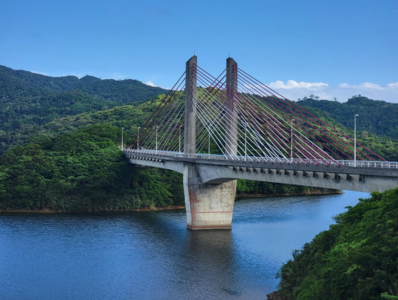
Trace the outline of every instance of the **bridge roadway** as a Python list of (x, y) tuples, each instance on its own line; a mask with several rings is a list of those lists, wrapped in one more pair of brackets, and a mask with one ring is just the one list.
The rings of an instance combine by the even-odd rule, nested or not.
[(304, 163), (292, 163), (286, 158), (284, 162), (266, 161), (262, 158), (257, 161), (255, 157), (228, 159), (224, 156), (203, 154), (187, 155), (182, 153), (151, 150), (139, 150), (125, 149), (124, 152), (131, 164), (171, 170), (184, 174), (184, 165), (192, 165), (196, 166), (200, 183), (208, 185), (219, 185), (235, 179), (243, 179), (323, 188), (358, 191), (365, 192), (384, 191), (398, 186), (398, 162), (357, 162), (357, 167), (353, 167), (353, 161), (338, 161), (342, 165), (319, 163), (315, 163), (309, 160)]

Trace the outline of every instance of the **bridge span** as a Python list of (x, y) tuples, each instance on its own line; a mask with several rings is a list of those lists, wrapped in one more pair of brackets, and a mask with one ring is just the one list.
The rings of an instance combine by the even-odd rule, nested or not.
[[(219, 77), (215, 78), (197, 65), (197, 57), (193, 56), (186, 64), (186, 70), (178, 81), (127, 147), (122, 150), (131, 164), (171, 170), (182, 173), (187, 217), (187, 228), (192, 230), (209, 229), (231, 229), (237, 179), (243, 179), (324, 188), (367, 192), (382, 191), (397, 187), (398, 183), (398, 163), (387, 161), (346, 134), (329, 125), (323, 120), (280, 95), (239, 68), (232, 58), (227, 58), (227, 67)], [(221, 153), (216, 155), (211, 152)]]
[(184, 164), (192, 164), (196, 167), (201, 184), (221, 184), (236, 179), (243, 179), (297, 185), (333, 189), (348, 190), (364, 192), (383, 191), (397, 187), (398, 183), (398, 162), (362, 162), (353, 168), (353, 161), (340, 161), (341, 165), (314, 164), (314, 162), (300, 163), (284, 161), (278, 162), (257, 160), (253, 157), (239, 160), (218, 155), (204, 154), (187, 155), (176, 152), (156, 152), (156, 150), (136, 151), (127, 148), (124, 152), (129, 161), (133, 164), (171, 170), (184, 174)]

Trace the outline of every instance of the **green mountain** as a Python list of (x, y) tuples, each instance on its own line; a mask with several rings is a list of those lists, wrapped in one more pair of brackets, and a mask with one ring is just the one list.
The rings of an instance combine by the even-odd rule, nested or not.
[(137, 80), (125, 79), (127, 80), (118, 80), (108, 79), (104, 80), (88, 75), (80, 79), (75, 76), (52, 77), (21, 70), (16, 70), (0, 65), (0, 98), (3, 101), (11, 100), (20, 97), (33, 97), (37, 95), (47, 94), (51, 92), (60, 92), (76, 90), (86, 93), (95, 98), (99, 97), (105, 100), (127, 103), (149, 100), (159, 94), (167, 92), (166, 90), (158, 87), (149, 86)]
[(353, 130), (354, 128), (354, 114), (360, 114), (357, 118), (357, 128), (358, 132), (373, 133), (377, 135), (381, 135), (398, 139), (398, 103), (389, 103), (384, 101), (368, 99), (367, 97), (361, 96), (354, 96), (346, 102), (342, 103), (335, 101), (321, 100), (317, 100), (313, 98), (306, 98), (303, 100), (297, 102), (298, 105), (303, 106), (317, 108), (328, 113), (331, 117), (344, 126)]
[(20, 70), (14, 70), (0, 65), (0, 153), (17, 144), (23, 144), (26, 136), (38, 127), (60, 118), (77, 115), (82, 113), (99, 111), (129, 103), (137, 103), (147, 101), (168, 91), (163, 89), (146, 85), (136, 80), (104, 80), (91, 76), (86, 76), (80, 79), (75, 76), (52, 77)]
[(51, 137), (52, 138), (67, 133), (71, 133), (79, 129), (98, 124), (106, 124), (120, 128), (124, 127), (127, 134), (135, 134), (138, 126), (142, 126), (151, 113), (158, 105), (163, 95), (160, 95), (149, 101), (142, 103), (137, 102), (130, 105), (118, 106), (102, 111), (87, 112), (75, 115), (69, 115), (54, 119), (42, 125), (22, 125), (15, 129), (10, 133), (6, 133), (0, 130), (0, 154), (5, 151), (17, 145), (23, 145), (30, 141), (34, 141), (41, 136)]
[[(98, 124), (105, 124), (125, 129), (126, 134), (131, 135), (135, 135), (138, 127), (142, 125), (159, 104), (164, 95), (160, 95), (149, 101), (142, 103), (134, 103), (130, 105), (117, 106), (106, 110), (91, 112), (86, 112), (81, 114), (65, 116), (51, 121), (40, 126), (39, 125), (30, 127), (22, 126), (11, 134), (0, 136), (0, 150), (5, 151), (17, 145), (23, 145), (30, 141), (34, 142), (38, 138), (44, 136), (53, 138), (62, 134), (75, 132), (76, 130)], [(369, 133), (365, 134), (362, 131), (358, 136), (358, 140), (361, 144), (375, 152), (389, 161), (398, 161), (398, 140)], [(319, 109), (310, 107), (306, 107), (311, 113), (325, 121), (332, 126), (348, 136), (353, 136), (353, 130), (346, 128), (331, 117), (331, 115)]]

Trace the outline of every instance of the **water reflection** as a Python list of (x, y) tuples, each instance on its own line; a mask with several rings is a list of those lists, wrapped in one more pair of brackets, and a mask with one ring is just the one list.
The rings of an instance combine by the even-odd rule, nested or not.
[(274, 290), (278, 282), (275, 275), (283, 262), (290, 258), (293, 249), (298, 249), (333, 222), (331, 217), (344, 211), (344, 206), (355, 205), (359, 197), (367, 197), (365, 193), (346, 192), (342, 195), (307, 197), (291, 197), (242, 200), (236, 203), (232, 231), (187, 231), (185, 213), (181, 211), (83, 214), (0, 214), (0, 294), (2, 299), (74, 299), (79, 298), (100, 299), (264, 299), (266, 294)]

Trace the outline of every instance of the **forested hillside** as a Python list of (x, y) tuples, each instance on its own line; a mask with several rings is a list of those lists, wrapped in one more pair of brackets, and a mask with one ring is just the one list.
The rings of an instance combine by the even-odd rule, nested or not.
[(0, 153), (18, 144), (23, 144), (32, 132), (38, 131), (41, 126), (54, 120), (68, 116), (72, 116), (84, 113), (105, 110), (128, 103), (135, 103), (147, 101), (167, 91), (160, 88), (148, 86), (136, 80), (104, 80), (91, 76), (86, 76), (80, 79), (75, 76), (52, 77), (20, 70), (14, 70), (0, 65)]
[(336, 101), (322, 100), (318, 100), (314, 98), (306, 98), (296, 103), (302, 106), (317, 108), (328, 113), (334, 119), (339, 123), (352, 130), (354, 129), (354, 114), (360, 114), (357, 118), (357, 131), (364, 134), (371, 133), (398, 139), (398, 103), (389, 103), (384, 101), (368, 99), (367, 97), (358, 95), (350, 98), (347, 102), (341, 103)]
[(0, 154), (5, 151), (17, 145), (24, 145), (29, 141), (33, 141), (39, 136), (43, 136), (54, 137), (66, 133), (70, 133), (82, 128), (97, 124), (107, 124), (121, 128), (124, 127), (126, 132), (130, 134), (136, 133), (137, 127), (142, 125), (149, 116), (152, 111), (157, 107), (162, 96), (161, 95), (151, 100), (143, 103), (134, 103), (130, 105), (119, 106), (106, 110), (66, 116), (52, 120), (45, 124), (41, 125), (21, 126), (17, 128), (10, 134), (1, 134), (0, 130)]
[[(29, 141), (33, 141), (40, 136), (45, 136), (54, 137), (66, 133), (70, 133), (82, 128), (97, 124), (106, 124), (121, 128), (125, 128), (126, 133), (130, 135), (136, 134), (138, 127), (142, 125), (159, 104), (164, 95), (160, 95), (149, 101), (142, 103), (134, 103), (130, 105), (117, 106), (103, 111), (90, 112), (58, 118), (41, 126), (23, 126), (16, 128), (12, 134), (4, 135), (0, 136), (0, 153), (16, 145), (22, 145)], [(358, 141), (365, 146), (390, 161), (398, 161), (398, 140), (369, 133), (360, 132), (358, 135)], [(311, 113), (322, 119), (348, 136), (353, 136), (353, 131), (336, 122), (328, 113), (316, 108), (306, 107)]]
[(149, 86), (137, 80), (128, 79), (124, 80), (102, 79), (87, 75), (81, 78), (74, 76), (53, 77), (44, 75), (21, 70), (14, 70), (0, 65), (0, 98), (5, 99), (14, 99), (21, 96), (26, 96), (30, 97), (39, 94), (50, 92), (58, 92), (76, 90), (88, 93), (90, 95), (100, 97), (106, 100), (116, 101), (120, 101), (124, 103), (128, 103), (147, 100), (152, 98), (161, 93), (165, 93), (165, 89)]
[(42, 125), (62, 117), (103, 110), (129, 103), (142, 102), (147, 101), (167, 91), (163, 89), (146, 85), (136, 80), (102, 80), (89, 75), (79, 79), (75, 76), (52, 77), (20, 70), (16, 71), (0, 65), (0, 136), (1, 142), (0, 153), (7, 149), (9, 144), (18, 144), (15, 135), (21, 132), (30, 131), (33, 127)]
[[(361, 131), (357, 130), (357, 139), (358, 143), (362, 145), (376, 153), (385, 159), (389, 161), (398, 161), (398, 136), (395, 138), (391, 138), (387, 136), (373, 134), (365, 131)], [(315, 116), (319, 118), (349, 137), (353, 138), (354, 134), (353, 129), (346, 127), (337, 121), (328, 113), (320, 109), (307, 106), (303, 106), (305, 109)], [(359, 151), (363, 148), (358, 147)]]
[(139, 208), (143, 206), (161, 206), (184, 203), (180, 175), (174, 172), (159, 170), (151, 168), (135, 168), (129, 165), (123, 154), (116, 144), (121, 135), (121, 130), (114, 127), (98, 125), (69, 134), (41, 140), (23, 147), (18, 146), (0, 156), (0, 209), (38, 209), (49, 208), (53, 210), (70, 211), (90, 211)]
[(309, 243), (304, 245), (302, 249), (293, 252), (293, 259), (284, 264), (279, 274), (281, 279), (279, 292), (283, 299), (320, 300), (331, 299), (398, 299), (398, 238), (397, 234), (398, 228), (398, 188), (381, 193), (375, 191), (369, 199), (361, 199), (355, 207), (349, 207), (348, 211), (335, 217), (336, 224), (330, 226), (329, 230), (320, 233)]
[[(155, 98), (147, 102), (128, 105), (118, 106), (107, 110), (62, 117), (54, 120), (41, 126), (22, 127), (15, 130), (13, 134), (0, 137), (0, 140), (4, 151), (16, 145), (22, 145), (29, 141), (33, 141), (41, 136), (55, 137), (61, 134), (70, 133), (82, 128), (98, 124), (106, 124), (120, 128), (125, 128), (125, 132), (130, 135), (136, 134), (138, 127), (142, 125), (159, 104), (164, 95), (160, 95)], [(398, 153), (396, 150), (398, 147), (398, 140), (379, 136), (369, 133), (365, 135), (361, 133), (357, 135), (359, 142), (377, 153), (386, 159), (392, 161), (398, 161)], [(308, 107), (311, 113), (322, 119), (348, 136), (353, 136), (353, 131), (336, 122), (330, 115), (319, 109)]]
[[(4, 153), (0, 158), (0, 210), (28, 210), (47, 209), (63, 211), (81, 211), (126, 210), (147, 207), (160, 207), (172, 205), (184, 205), (182, 175), (176, 172), (152, 168), (135, 167), (129, 164), (117, 145), (121, 136), (121, 129), (105, 125), (94, 125), (69, 134), (65, 134), (52, 138), (45, 136), (23, 147), (18, 146)], [(331, 192), (326, 189), (316, 189), (309, 187), (295, 186), (240, 180), (238, 184), (237, 193), (269, 194), (302, 193), (314, 191)]]

